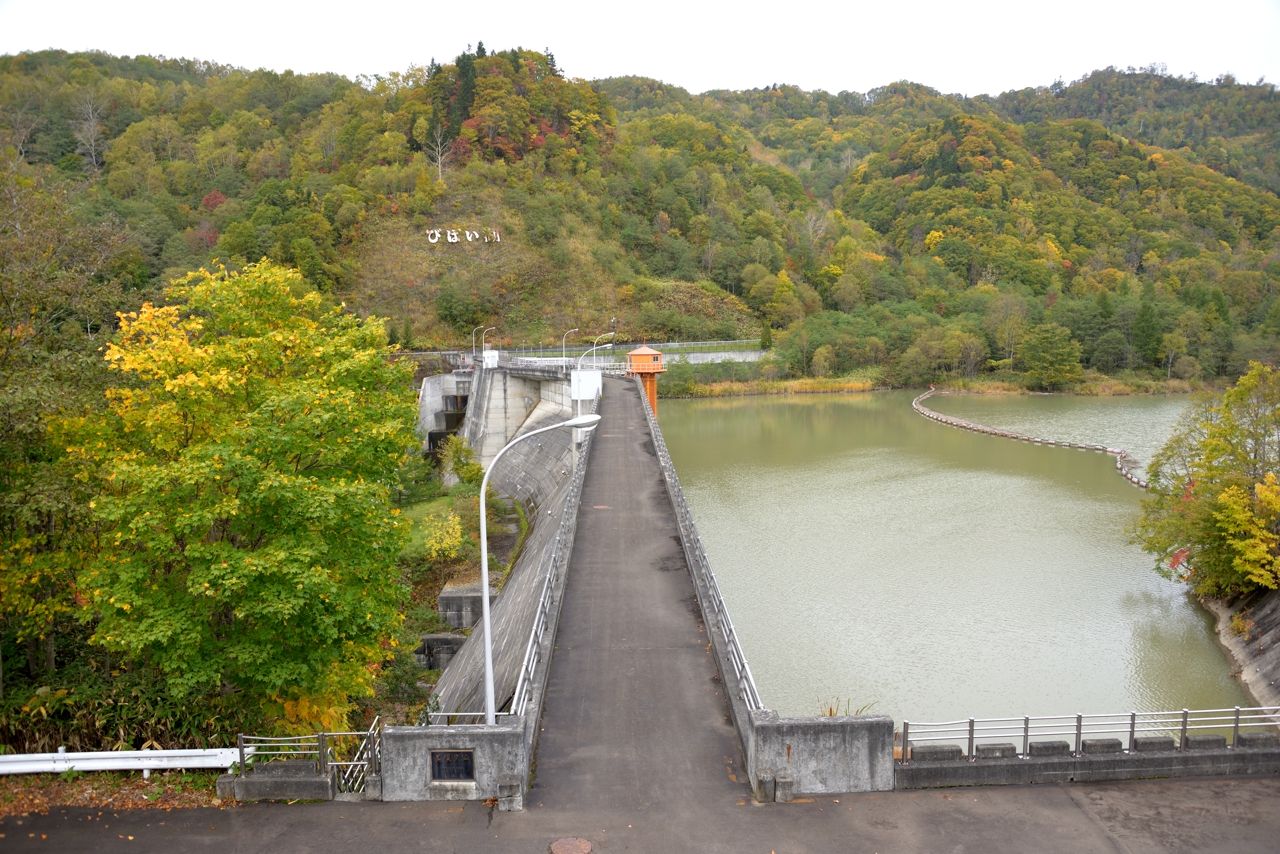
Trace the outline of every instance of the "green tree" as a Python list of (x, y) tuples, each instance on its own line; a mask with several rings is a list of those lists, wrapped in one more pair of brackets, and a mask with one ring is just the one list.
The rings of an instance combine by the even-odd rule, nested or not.
[(199, 271), (175, 282), (167, 294), (176, 304), (123, 315), (118, 340), (107, 348), (106, 360), (124, 382), (110, 392), (107, 417), (67, 421), (66, 437), (97, 494), (93, 507), (101, 529), (101, 552), (84, 571), (80, 584), (99, 616), (92, 641), (161, 669), (173, 694), (241, 690), (279, 708), (286, 721), (301, 728), (342, 726), (349, 696), (369, 692), (372, 670), (397, 627), (400, 592), (391, 566), (407, 537), (407, 526), (390, 506), (389, 493), (409, 449), (415, 445), (410, 365), (390, 361), (383, 324), (328, 308), (297, 272), (264, 262), (237, 273)]
[(1069, 330), (1057, 324), (1047, 323), (1032, 327), (1024, 336), (1019, 346), (1018, 359), (1025, 368), (1024, 375), (1032, 387), (1049, 389), (1060, 387), (1079, 380), (1083, 374), (1080, 361), (1081, 346), (1071, 338)]
[(1275, 473), (1280, 467), (1280, 449), (1274, 438), (1280, 431), (1280, 372), (1254, 362), (1248, 373), (1222, 395), (1198, 397), (1181, 418), (1171, 438), (1155, 456), (1149, 469), (1150, 493), (1132, 533), (1135, 541), (1157, 558), (1157, 568), (1166, 575), (1190, 582), (1200, 595), (1225, 596), (1280, 586), (1280, 496)]
[(89, 546), (85, 500), (64, 464), (64, 451), (48, 434), (48, 421), (57, 414), (86, 411), (100, 401), (107, 374), (95, 352), (110, 333), (113, 311), (123, 308), (121, 288), (113, 276), (123, 249), (123, 235), (113, 222), (88, 227), (74, 216), (67, 187), (49, 186), (9, 149), (0, 151), (0, 631), (27, 647), (29, 668), (54, 669), (54, 634), (75, 625), (75, 571)]
[(1179, 358), (1187, 353), (1188, 342), (1180, 332), (1175, 331), (1162, 336), (1159, 352), (1159, 356), (1165, 364), (1167, 378), (1172, 377), (1173, 367)]
[(1161, 343), (1161, 330), (1160, 323), (1153, 304), (1150, 300), (1144, 299), (1141, 303), (1134, 321), (1132, 331), (1134, 348), (1147, 365), (1151, 365), (1159, 356), (1159, 351)]
[(1110, 330), (1099, 337), (1095, 345), (1091, 360), (1093, 367), (1104, 373), (1108, 373), (1125, 364), (1128, 345), (1122, 333), (1115, 330)]

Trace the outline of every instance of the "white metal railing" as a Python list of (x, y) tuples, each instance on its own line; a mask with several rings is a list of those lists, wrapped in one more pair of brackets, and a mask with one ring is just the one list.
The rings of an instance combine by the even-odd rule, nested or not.
[(229, 769), (235, 765), (241, 755), (237, 748), (215, 748), (211, 749), (188, 749), (121, 751), (68, 752), (0, 755), (0, 775), (46, 773), (61, 773), (69, 771), (144, 771), (179, 769)]
[(380, 754), (382, 726), (380, 717), (376, 717), (367, 731), (340, 732), (321, 732), (311, 735), (283, 737), (269, 737), (240, 734), (237, 739), (236, 758), (238, 772), (242, 777), (251, 765), (278, 759), (304, 760), (314, 757), (319, 775), (335, 774), (338, 792), (362, 792), (369, 777), (380, 773)]
[(1262, 707), (1154, 712), (1140, 712), (976, 719), (941, 722), (903, 722), (901, 738), (904, 749), (901, 761), (908, 762), (911, 744), (936, 743), (967, 744), (966, 758), (973, 761), (975, 742), (998, 740), (1005, 743), (1021, 741), (1020, 758), (1028, 757), (1032, 739), (1072, 738), (1073, 753), (1080, 756), (1082, 743), (1086, 739), (1106, 736), (1127, 738), (1127, 750), (1132, 753), (1136, 748), (1136, 739), (1145, 736), (1174, 736), (1178, 750), (1186, 750), (1189, 735), (1208, 730), (1225, 736), (1230, 733), (1230, 747), (1238, 746), (1241, 729), (1275, 728), (1280, 722), (1280, 707)]
[[(547, 630), (554, 597), (556, 580), (562, 576), (571, 554), (576, 530), (577, 515), (589, 452), (588, 448), (594, 436), (593, 430), (584, 441), (565, 501), (566, 512), (562, 512), (551, 552), (550, 565), (545, 577), (509, 711), (496, 713), (499, 717), (524, 715), (532, 698), (533, 684), (537, 669), (542, 660), (541, 647)], [(424, 715), (431, 724), (447, 724), (456, 719), (469, 723), (474, 719), (483, 719), (485, 712), (428, 712)], [(599, 396), (592, 404), (592, 413), (599, 410)]]
[(764, 708), (744, 653), (742, 649), (695, 523), (686, 502), (659, 426), (642, 390), (640, 395), (658, 459), (672, 502), (686, 556), (694, 582), (703, 594), (699, 598), (709, 606), (711, 612), (704, 615), (709, 631), (718, 631), (724, 642), (724, 652), (734, 671), (733, 675), (739, 695), (749, 709), (760, 710)]
[[(760, 340), (750, 339), (712, 341), (651, 343), (646, 345), (665, 353), (732, 352), (760, 349)], [(568, 361), (576, 359), (590, 350), (590, 345), (576, 346), (571, 345), (564, 348), (557, 346), (516, 347), (506, 348), (501, 351), (509, 359), (527, 358), (545, 361), (551, 359)], [(617, 353), (630, 345), (619, 344), (613, 352)], [(601, 360), (607, 358), (606, 354), (600, 353)]]

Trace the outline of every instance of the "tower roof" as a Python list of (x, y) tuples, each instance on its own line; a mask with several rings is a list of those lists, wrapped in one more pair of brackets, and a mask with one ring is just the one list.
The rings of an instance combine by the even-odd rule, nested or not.
[(626, 355), (661, 355), (660, 351), (651, 348), (646, 345), (642, 345), (642, 346), (631, 351)]

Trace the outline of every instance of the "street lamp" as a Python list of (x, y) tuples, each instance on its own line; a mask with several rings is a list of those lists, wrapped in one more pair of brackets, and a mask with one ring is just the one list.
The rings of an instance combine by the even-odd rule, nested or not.
[[(488, 331), (492, 331), (496, 329), (496, 327), (488, 327), (482, 332), (481, 337), (481, 344), (480, 348), (482, 357), (484, 352), (484, 339)], [(473, 354), (473, 361), (474, 359), (474, 352)]]
[(567, 365), (566, 350), (565, 344), (567, 337), (567, 335), (573, 332), (579, 331), (578, 327), (567, 331), (562, 337), (562, 367)]
[[(605, 345), (594, 346), (582, 354), (579, 358), (576, 370), (581, 371), (582, 362), (586, 355), (590, 355), (599, 349), (611, 349), (615, 345), (611, 342)], [(580, 415), (580, 401), (575, 400), (575, 409)], [(597, 337), (597, 341), (604, 335)]]
[(593, 428), (599, 421), (601, 416), (597, 414), (586, 414), (524, 434), (507, 443), (495, 456), (482, 480), (479, 499), (481, 566), (481, 585), (482, 619), (484, 635), (484, 665), (485, 721), (488, 726), (496, 724), (495, 692), (493, 675), (492, 640), (489, 597), (486, 502), (487, 486), (491, 475), (502, 456), (516, 444), (539, 434), (562, 428)]
[(480, 330), (483, 328), (483, 324), (474, 328), (471, 333), (471, 340), (472, 358), (474, 364), (475, 356), (475, 332)]
[[(616, 335), (615, 331), (597, 336), (594, 343), (598, 343), (600, 339), (607, 336), (611, 337)], [(596, 367), (596, 359), (593, 355), (593, 368)], [(610, 345), (612, 347), (612, 341)]]

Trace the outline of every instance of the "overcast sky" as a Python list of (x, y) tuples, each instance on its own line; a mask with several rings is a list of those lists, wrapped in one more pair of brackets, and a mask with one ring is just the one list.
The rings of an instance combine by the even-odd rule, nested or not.
[(188, 3), (154, 0), (0, 0), (0, 54), (47, 48), (193, 57), (240, 66), (373, 75), (438, 60), (444, 63), (480, 39), (490, 49), (550, 47), (565, 74), (589, 79), (630, 74), (655, 77), (697, 92), (718, 88), (745, 89), (786, 82), (810, 89), (862, 91), (905, 78), (945, 91), (973, 95), (1076, 79), (1095, 68), (1166, 63), (1170, 72), (1210, 79), (1229, 72), (1242, 81), (1280, 81), (1280, 0), (1144, 3), (1090, 0), (1029, 4), (974, 4), (918, 0), (912, 2), (704, 3), (658, 0), (627, 4), (573, 0), (526, 2), (460, 0), (278, 3), (267, 0), (220, 0)]

